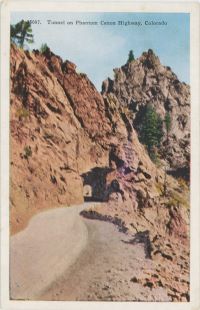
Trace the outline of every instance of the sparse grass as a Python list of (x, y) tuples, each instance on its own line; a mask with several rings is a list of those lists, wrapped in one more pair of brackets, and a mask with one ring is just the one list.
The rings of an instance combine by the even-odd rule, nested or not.
[(158, 154), (157, 153), (153, 153), (153, 152), (149, 154), (150, 157), (153, 163), (159, 168), (163, 167), (162, 166), (162, 163), (161, 162)]
[(180, 178), (182, 177), (178, 178), (178, 182), (181, 188), (184, 189), (188, 189), (188, 185), (186, 181), (182, 178)]
[(24, 158), (28, 160), (28, 158), (32, 156), (32, 152), (31, 147), (26, 145), (24, 148)]
[(28, 118), (30, 114), (28, 110), (24, 107), (22, 107), (17, 110), (16, 115), (20, 121), (23, 120), (27, 120), (27, 118)]
[(171, 194), (171, 197), (169, 199), (168, 205), (172, 205), (177, 206), (175, 205), (179, 204), (184, 207), (188, 209), (189, 207), (189, 202), (183, 195), (176, 193), (178, 192), (173, 191)]
[(155, 186), (160, 196), (161, 195), (163, 194), (164, 187), (163, 189), (163, 184), (159, 182), (160, 183), (156, 183)]

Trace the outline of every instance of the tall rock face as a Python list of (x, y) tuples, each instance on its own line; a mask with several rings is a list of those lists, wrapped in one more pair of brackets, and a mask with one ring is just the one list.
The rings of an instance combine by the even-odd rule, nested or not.
[(111, 133), (111, 126), (106, 117), (104, 102), (101, 95), (97, 91), (86, 75), (76, 73), (75, 65), (67, 61), (63, 62), (60, 58), (49, 51), (45, 54), (41, 54), (37, 51), (30, 53), (11, 46), (10, 89), (11, 93), (10, 102), (11, 160), (11, 229), (14, 233), (23, 227), (29, 217), (39, 209), (54, 207), (58, 205), (67, 205), (83, 203), (83, 184), (81, 175), (96, 166), (100, 167), (109, 166), (109, 160), (107, 142)]
[[(159, 59), (152, 50), (148, 50), (148, 52), (144, 52), (141, 57), (133, 61), (127, 63), (120, 68), (114, 69), (114, 79), (112, 80), (109, 78), (103, 82), (102, 89), (102, 93), (107, 101), (109, 97), (114, 101), (118, 101), (118, 105), (122, 107), (126, 107), (129, 115), (129, 120), (140, 134), (140, 126), (144, 112), (148, 104), (154, 107), (163, 120), (167, 112), (169, 113), (172, 125), (169, 134), (168, 142), (164, 136), (163, 141), (163, 150), (161, 150), (170, 168), (177, 171), (177, 175), (182, 169), (184, 173), (189, 170), (190, 158), (190, 87), (184, 83), (181, 83), (177, 77), (172, 71), (170, 67), (166, 67), (161, 64)], [(166, 131), (164, 124), (163, 125), (163, 130)], [(165, 147), (167, 142), (167, 148)]]

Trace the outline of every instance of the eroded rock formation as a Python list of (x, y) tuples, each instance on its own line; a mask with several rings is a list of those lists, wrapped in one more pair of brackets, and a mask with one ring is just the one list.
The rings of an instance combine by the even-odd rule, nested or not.
[[(112, 80), (109, 78), (103, 82), (102, 89), (102, 93), (106, 100), (117, 101), (119, 105), (127, 109), (127, 114), (130, 115), (131, 122), (139, 134), (141, 122), (146, 107), (149, 103), (154, 107), (163, 120), (167, 112), (169, 113), (172, 125), (169, 134), (168, 140), (166, 143), (166, 134), (163, 139), (163, 147), (162, 154), (168, 162), (170, 168), (174, 170), (179, 169), (179, 173), (183, 168), (185, 174), (187, 169), (189, 172), (190, 158), (190, 88), (187, 84), (180, 82), (176, 74), (172, 72), (171, 68), (162, 65), (159, 59), (152, 50), (148, 50), (148, 52), (144, 52), (141, 57), (131, 62), (127, 62), (123, 67), (114, 69), (114, 79)], [(164, 146), (167, 142), (167, 154)], [(163, 126), (164, 132), (167, 129)]]

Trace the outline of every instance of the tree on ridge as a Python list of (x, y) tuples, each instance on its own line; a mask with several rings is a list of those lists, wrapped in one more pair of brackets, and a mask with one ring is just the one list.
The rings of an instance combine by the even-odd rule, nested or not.
[(134, 53), (133, 55), (133, 50), (130, 50), (129, 53), (127, 63), (129, 63), (135, 60)]
[(34, 43), (34, 37), (32, 33), (32, 30), (30, 22), (28, 21), (21, 20), (21, 21), (14, 25), (11, 25), (10, 30), (11, 41), (21, 48), (24, 48), (25, 41), (26, 42), (30, 44)]

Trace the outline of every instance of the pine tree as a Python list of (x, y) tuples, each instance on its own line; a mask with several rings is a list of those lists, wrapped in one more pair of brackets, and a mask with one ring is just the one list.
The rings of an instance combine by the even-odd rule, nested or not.
[(11, 25), (10, 36), (11, 34), (11, 42), (15, 43), (16, 44), (21, 48), (25, 48), (24, 47), (25, 42), (30, 43), (34, 43), (34, 42), (31, 25), (29, 21), (27, 21), (21, 20), (20, 22), (15, 25)]
[[(171, 128), (171, 118), (169, 112), (167, 112), (165, 116), (165, 119), (164, 119), (167, 135), (167, 143), (165, 147), (166, 148), (166, 152), (167, 154), (167, 149), (169, 146), (168, 147), (169, 137), (169, 132)], [(164, 180), (164, 186), (163, 184), (164, 190), (164, 196), (166, 196), (167, 190), (167, 169), (165, 165)]]
[(43, 54), (49, 51), (50, 51), (50, 49), (46, 43), (45, 43), (43, 44), (42, 44), (40, 48), (40, 52)]
[(135, 60), (134, 53), (133, 55), (133, 50), (130, 50), (129, 53), (127, 63), (129, 63)]
[(169, 132), (171, 128), (171, 118), (169, 112), (167, 112), (165, 116), (165, 121), (164, 119), (167, 133), (167, 141), (168, 143), (169, 136)]
[(157, 114), (157, 146), (161, 146), (160, 145), (163, 135), (163, 121), (160, 116), (161, 115)]
[(141, 131), (141, 142), (147, 146), (147, 149), (149, 154), (151, 158), (155, 158), (155, 148), (159, 147), (162, 137), (163, 137), (162, 120), (155, 110), (152, 106), (148, 105), (142, 122)]

